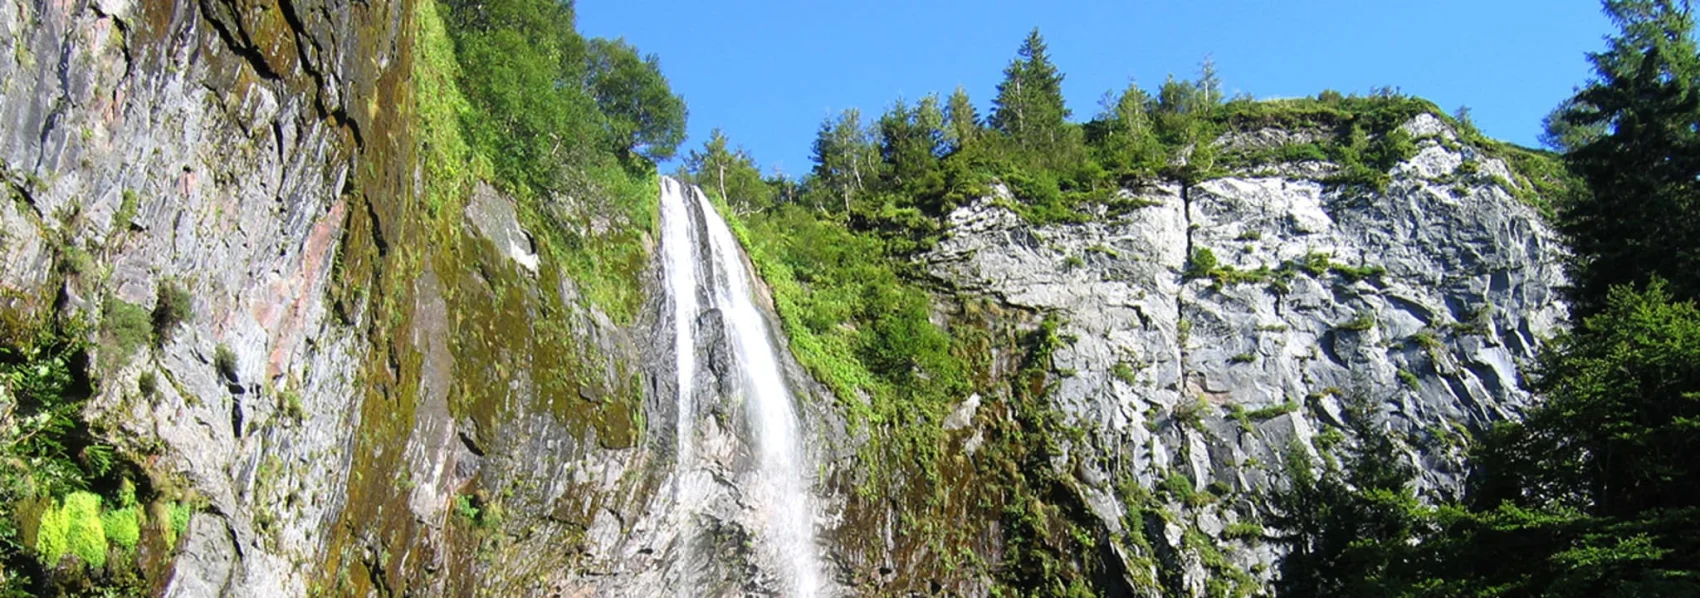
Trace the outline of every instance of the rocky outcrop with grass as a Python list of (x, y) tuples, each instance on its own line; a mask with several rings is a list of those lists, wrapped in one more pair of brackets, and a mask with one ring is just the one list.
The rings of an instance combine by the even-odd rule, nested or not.
[[(702, 520), (704, 546), (687, 548), (668, 514), (675, 508), (673, 368), (656, 251), (655, 173), (612, 158), (567, 168), (543, 159), (517, 165), (479, 145), (501, 137), (468, 100), (441, 7), (434, 1), (34, 0), (0, 8), (0, 184), (0, 587), (31, 593), (111, 591), (176, 596), (429, 595), (649, 595), (678, 589), (683, 550), (719, 556), (701, 575), (729, 594), (774, 587), (735, 565), (752, 552), (731, 506)], [(1403, 113), (1392, 129), (1341, 134), (1342, 111), (1322, 104), (1249, 103), (1224, 137), (1186, 150), (1181, 165), (1062, 220), (1037, 218), (1014, 184), (952, 210), (910, 264), (865, 264), (886, 242), (823, 220), (734, 223), (761, 274), (759, 303), (791, 352), (781, 363), (803, 408), (821, 551), (833, 584), (864, 594), (1041, 592), (1065, 576), (1106, 594), (1201, 595), (1260, 589), (1278, 553), (1263, 525), (1262, 493), (1279, 484), (1288, 455), (1330, 459), (1356, 409), (1378, 413), (1435, 494), (1458, 488), (1463, 437), (1526, 406), (1520, 371), (1560, 319), (1563, 251), (1543, 219), (1545, 157), (1484, 140), (1439, 116)], [(860, 278), (826, 301), (883, 308), (820, 318), (798, 307), (838, 273)], [(568, 181), (540, 192), (502, 179), (509, 170)], [(714, 437), (716, 464), (745, 458), (731, 432)], [(814, 271), (775, 256), (789, 249), (835, 263)], [(890, 352), (857, 340), (864, 330), (910, 344)], [(722, 338), (705, 344), (701, 361), (723, 367)], [(802, 230), (816, 246), (777, 247)]]

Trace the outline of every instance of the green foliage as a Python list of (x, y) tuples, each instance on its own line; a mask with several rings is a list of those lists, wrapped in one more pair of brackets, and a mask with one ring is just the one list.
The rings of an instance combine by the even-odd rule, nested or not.
[(1150, 112), (1151, 98), (1132, 82), (1118, 95), (1107, 94), (1103, 102), (1103, 112), (1086, 127), (1086, 137), (1106, 171), (1113, 177), (1122, 180), (1152, 176), (1166, 164), (1166, 151), (1159, 139)]
[(1532, 387), (1547, 400), (1530, 414), (1526, 423), (1540, 459), (1551, 460), (1552, 466), (1536, 469), (1558, 473), (1560, 477), (1539, 481), (1538, 486), (1550, 488), (1558, 495), (1579, 497), (1598, 515), (1628, 517), (1652, 509), (1700, 507), (1700, 468), (1687, 458), (1674, 458), (1700, 451), (1700, 317), (1700, 309), (1690, 300), (1677, 301), (1666, 284), (1656, 281), (1643, 290), (1613, 289), (1600, 313), (1584, 318), (1579, 328), (1556, 339), (1542, 356)]
[(1571, 119), (1565, 116), (1570, 113), (1585, 114), (1598, 109), (1584, 104), (1578, 97), (1571, 97), (1562, 102), (1543, 118), (1543, 131), (1540, 137), (1541, 144), (1548, 149), (1562, 153), (1587, 146), (1607, 136), (1610, 131), (1607, 121), (1590, 118)]
[(292, 388), (286, 388), (278, 392), (279, 404), (278, 406), (281, 413), (291, 421), (300, 422), (306, 415), (299, 391)]
[(863, 123), (858, 109), (851, 109), (843, 112), (835, 119), (830, 118), (822, 122), (812, 147), (814, 166), (810, 188), (814, 197), (828, 196), (824, 200), (816, 199), (811, 202), (818, 209), (838, 209), (845, 214), (849, 212), (853, 197), (864, 190), (868, 182), (877, 177), (880, 157), (872, 133)]
[(1281, 403), (1261, 408), (1251, 411), (1246, 414), (1249, 419), (1253, 421), (1265, 421), (1283, 415), (1298, 412), (1299, 406), (1296, 401), (1289, 399)]
[(1367, 308), (1363, 308), (1356, 312), (1352, 318), (1338, 326), (1339, 330), (1358, 332), (1368, 331), (1375, 327), (1377, 323), (1377, 315), (1374, 310)]
[(41, 513), (36, 528), (35, 554), (45, 568), (56, 566), (69, 550), (69, 542), (68, 538), (70, 521), (67, 513), (55, 503), (51, 502)]
[(144, 397), (151, 397), (156, 394), (158, 387), (157, 375), (154, 371), (150, 370), (142, 373), (138, 378), (137, 383), (138, 390)]
[(141, 530), (140, 511), (135, 505), (119, 509), (106, 511), (100, 514), (101, 526), (107, 539), (115, 545), (126, 551), (133, 551), (139, 543)]
[(139, 207), (138, 197), (135, 191), (127, 189), (123, 192), (120, 206), (114, 215), (111, 228), (114, 234), (122, 234), (128, 232)]
[(1038, 30), (1034, 29), (1028, 35), (1018, 51), (1017, 56), (1004, 71), (1004, 80), (998, 86), (998, 93), (989, 123), (995, 129), (1007, 135), (1028, 163), (1059, 164), (1055, 160), (1067, 159), (1070, 134), (1065, 122), (1070, 113), (1065, 104), (1061, 89), (1063, 76), (1049, 58), (1046, 45)]
[(1444, 344), (1433, 330), (1425, 328), (1412, 335), (1408, 340), (1412, 343), (1427, 350), (1434, 351), (1443, 348)]
[(235, 353), (227, 345), (220, 343), (215, 349), (213, 365), (218, 374), (226, 381), (233, 383), (238, 381), (238, 367)]
[(1330, 271), (1340, 276), (1349, 282), (1355, 282), (1378, 277), (1386, 273), (1386, 269), (1378, 265), (1368, 265), (1355, 267), (1338, 264), (1331, 264)]
[(1420, 390), (1421, 384), (1417, 375), (1410, 371), (1401, 369), (1397, 375), (1402, 385), (1413, 392)]
[(110, 370), (128, 361), (137, 349), (150, 341), (153, 331), (150, 314), (146, 309), (110, 296), (103, 302), (101, 328), (103, 350), (101, 358), (103, 369)]
[(659, 59), (653, 54), (640, 57), (637, 49), (623, 40), (591, 39), (587, 48), (588, 68), (585, 77), (587, 90), (605, 117), (609, 136), (624, 150), (640, 154), (652, 161), (669, 160), (685, 136), (686, 106), (681, 98), (673, 94), (660, 70)]
[(650, 258), (646, 243), (655, 224), (656, 177), (652, 161), (673, 155), (684, 131), (684, 104), (668, 90), (654, 57), (644, 57), (622, 40), (586, 40), (575, 31), (572, 5), (551, 0), (476, 1), (444, 1), (447, 15), (437, 16), (437, 2), (420, 2), (412, 77), (418, 108), (416, 126), (421, 138), (421, 161), (429, 178), (425, 187), (426, 206), (432, 215), (460, 204), (478, 180), (488, 180), (519, 201), (520, 223), (532, 233), (548, 268), (557, 267), (576, 284), (585, 302), (624, 324), (636, 317), (645, 295), (638, 278)]
[(1230, 358), (1230, 362), (1237, 364), (1252, 363), (1257, 361), (1257, 354), (1252, 352), (1246, 352), (1244, 353), (1236, 354)]
[(1180, 399), (1173, 411), (1173, 416), (1176, 422), (1198, 431), (1203, 431), (1203, 416), (1208, 411), (1209, 405), (1203, 397), (1198, 397), (1190, 400)]
[(151, 315), (153, 338), (156, 345), (162, 345), (168, 341), (180, 324), (193, 316), (193, 297), (177, 281), (167, 280), (159, 283), (156, 296), (156, 303)]
[(769, 208), (777, 200), (775, 187), (764, 180), (752, 157), (742, 148), (733, 149), (723, 130), (715, 129), (700, 150), (692, 150), (686, 155), (684, 167), (689, 176), (685, 180), (698, 185), (727, 205), (736, 213), (751, 213)]
[(1361, 397), (1353, 403), (1350, 420), (1359, 444), (1348, 451), (1348, 461), (1342, 469), (1327, 465), (1319, 472), (1301, 448), (1295, 446), (1287, 452), (1287, 486), (1272, 495), (1269, 523), (1279, 532), (1273, 537), (1290, 551), (1282, 560), (1275, 588), (1280, 595), (1323, 596), (1378, 596), (1405, 595), (1420, 575), (1410, 570), (1422, 561), (1423, 548), (1410, 542), (1429, 533), (1429, 524), (1411, 486), (1415, 470), (1403, 460), (1391, 435), (1377, 429)]
[(1167, 476), (1158, 488), (1172, 499), (1190, 503), (1196, 492), (1193, 480), (1184, 474), (1176, 472)]
[(92, 567), (98, 568), (106, 566), (107, 540), (100, 514), (101, 500), (99, 496), (88, 492), (73, 492), (65, 497), (62, 508), (62, 515), (66, 521), (66, 551)]
[(1231, 540), (1260, 541), (1265, 538), (1266, 532), (1262, 526), (1256, 523), (1244, 521), (1238, 521), (1225, 526), (1222, 532), (1222, 537)]
[(1700, 112), (1694, 101), (1700, 94), (1700, 53), (1694, 37), (1694, 16), (1687, 2), (1672, 0), (1610, 0), (1604, 3), (1607, 15), (1621, 28), (1621, 34), (1608, 38), (1607, 50), (1588, 54), (1597, 75), (1570, 100), (1555, 120), (1564, 127), (1580, 131), (1564, 160), (1591, 191), (1566, 203), (1559, 220), (1579, 259), (1571, 275), (1576, 288), (1572, 298), (1580, 316), (1601, 310), (1613, 286), (1643, 285), (1656, 277), (1666, 280), (1673, 295), (1686, 299), (1700, 297), (1700, 226), (1700, 221), (1686, 216), (1700, 209)]
[(190, 520), (195, 511), (191, 505), (181, 502), (171, 502), (167, 507), (168, 520), (166, 530), (168, 531), (166, 543), (175, 545), (176, 539), (182, 537), (187, 531)]
[(63, 327), (34, 331), (26, 338), (0, 339), (0, 385), (14, 402), (13, 425), (0, 430), (0, 453), (8, 457), (0, 462), (0, 496), (11, 499), (57, 495), (84, 488), (87, 479), (101, 476), (90, 463), (79, 457), (88, 446), (95, 444), (80, 416), (90, 390), (86, 371), (87, 363), (84, 325), (73, 322)]
[(456, 495), (455, 504), (455, 514), (464, 520), (469, 522), (478, 520), (479, 509), (473, 503), (471, 495)]
[(1135, 384), (1137, 379), (1133, 368), (1126, 362), (1117, 362), (1112, 369), (1112, 374), (1118, 379), (1131, 386)]
[(468, 135), (492, 162), (496, 176), (517, 194), (545, 194), (562, 189), (572, 167), (589, 164), (630, 139), (616, 139), (588, 91), (590, 58), (587, 42), (576, 32), (571, 5), (544, 0), (501, 0), (490, 2), (450, 1), (447, 21), (460, 65), (460, 88), (474, 108), (466, 114)]
[(1218, 261), (1213, 252), (1208, 248), (1201, 247), (1195, 249), (1189, 259), (1186, 269), (1183, 274), (1186, 278), (1202, 278), (1210, 276), (1217, 272)]

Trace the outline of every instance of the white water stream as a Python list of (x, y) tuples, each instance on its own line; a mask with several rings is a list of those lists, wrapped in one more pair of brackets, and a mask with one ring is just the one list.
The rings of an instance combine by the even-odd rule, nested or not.
[[(752, 278), (734, 235), (700, 190), (663, 177), (660, 203), (664, 268), (675, 327), (675, 362), (678, 379), (678, 469), (683, 478), (700, 466), (695, 379), (697, 371), (698, 318), (706, 309), (719, 311), (736, 378), (730, 385), (739, 396), (715, 397), (721, 401), (742, 401), (758, 462), (754, 487), (744, 489), (758, 508), (757, 531), (768, 560), (778, 565), (787, 596), (813, 596), (821, 592), (821, 571), (814, 539), (811, 501), (805, 477), (808, 471), (795, 406), (782, 374), (778, 353), (765, 319), (753, 300)], [(683, 483), (680, 488), (693, 489), (695, 484)], [(681, 504), (692, 504), (688, 497), (681, 497)]]

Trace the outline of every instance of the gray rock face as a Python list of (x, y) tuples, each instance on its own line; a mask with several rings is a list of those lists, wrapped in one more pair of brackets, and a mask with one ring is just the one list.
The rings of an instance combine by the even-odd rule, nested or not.
[[(1050, 397), (1056, 407), (1089, 433), (1086, 443), (1069, 447), (1087, 467), (1076, 473), (1090, 505), (1108, 528), (1121, 533), (1123, 506), (1106, 480), (1134, 478), (1147, 489), (1178, 473), (1200, 490), (1214, 483), (1236, 493), (1264, 491), (1278, 480), (1283, 454), (1295, 443), (1314, 453), (1318, 434), (1343, 426), (1344, 401), (1365, 400), (1410, 450), (1426, 489), (1456, 491), (1464, 473), (1454, 440), (1461, 426), (1477, 426), (1515, 415), (1528, 403), (1518, 373), (1566, 314), (1560, 299), (1563, 248), (1537, 211), (1517, 201), (1498, 181), (1511, 180), (1504, 162), (1450, 142), (1457, 137), (1438, 119), (1425, 115), (1407, 124), (1421, 151), (1394, 169), (1392, 183), (1381, 193), (1331, 189), (1317, 180), (1332, 164), (1286, 165), (1186, 186), (1162, 185), (1132, 193), (1150, 205), (1122, 218), (1077, 225), (1029, 226), (996, 202), (1016, 200), (1004, 192), (951, 214), (949, 236), (926, 258), (931, 272), (966, 293), (991, 295), (1009, 304), (1062, 315), (1064, 344), (1053, 357), (1061, 377)], [(1225, 545), (1243, 570), (1267, 570), (1276, 555), (1268, 548), (1220, 538), (1223, 527), (1246, 516), (1222, 505), (1188, 509), (1176, 504), (1181, 520)], [(1218, 263), (1211, 275), (1187, 276), (1193, 257), (1208, 254)], [(1294, 136), (1276, 132), (1247, 138), (1278, 143)], [(1201, 590), (1203, 570), (1193, 566), (1186, 584)], [(1180, 528), (1163, 532), (1172, 548), (1180, 548)]]
[[(373, 95), (371, 65), (392, 59), (398, 25), (399, 5), (309, 1), (238, 11), (222, 2), (85, 1), (12, 3), (0, 13), (0, 120), (0, 171), (13, 190), (0, 210), (5, 232), (0, 287), (11, 291), (11, 308), (37, 312), (62, 290), (72, 310), (95, 319), (106, 298), (152, 308), (160, 286), (175, 283), (193, 298), (192, 316), (162, 346), (120, 356), (110, 347), (96, 349), (103, 390), (87, 416), (120, 431), (114, 439), (128, 453), (158, 455), (151, 468), (205, 499), (208, 509), (194, 518), (168, 595), (285, 595), (306, 593), (310, 571), (296, 565), (323, 552), (327, 530), (345, 498), (339, 484), (348, 474), (347, 447), (357, 427), (349, 401), (355, 394), (355, 341), (349, 328), (332, 325), (324, 298), (347, 209), (343, 196), (358, 125), (339, 100), (351, 94)], [(235, 355), (234, 380), (226, 380), (211, 364), (219, 346)], [(54, 255), (78, 263), (59, 289), (51, 267)], [(136, 391), (138, 377), (156, 372), (158, 393), (146, 398)], [(301, 30), (283, 22), (283, 10), (296, 11)]]
[[(145, 457), (149, 474), (205, 507), (193, 517), (163, 589), (168, 596), (293, 596), (405, 587), (424, 595), (664, 595), (691, 579), (726, 596), (775, 588), (746, 546), (758, 512), (741, 494), (750, 456), (739, 407), (699, 401), (705, 466), (674, 475), (674, 371), (656, 348), (670, 346), (655, 271), (643, 275), (648, 302), (635, 322), (615, 324), (548, 266), (510, 199), (479, 186), (456, 219), (464, 272), (437, 261), (381, 279), (390, 289), (348, 289), (337, 271), (352, 243), (381, 255), (419, 249), (399, 246), (417, 165), (397, 163), (412, 143), (388, 103), (406, 64), (410, 1), (28, 0), (0, 11), (0, 156), (0, 307), (32, 315), (61, 307), (96, 321), (110, 300), (152, 309), (162, 287), (179, 286), (192, 298), (191, 316), (162, 344), (125, 353), (94, 338), (100, 392), (87, 411), (126, 456)], [(1405, 126), (1421, 148), (1381, 194), (1342, 193), (1317, 182), (1336, 168), (1321, 162), (1273, 165), (1191, 186), (1163, 185), (1127, 192), (1151, 206), (1079, 226), (1029, 226), (991, 198), (950, 215), (950, 236), (926, 257), (926, 269), (961, 292), (1062, 316), (1065, 342), (1053, 358), (1061, 374), (1049, 400), (1087, 435), (1054, 465), (1078, 481), (1088, 507), (1111, 532), (1153, 535), (1194, 594), (1215, 571), (1185, 547), (1189, 532), (1205, 534), (1247, 572), (1275, 561), (1273, 549), (1225, 533), (1257, 515), (1234, 504), (1167, 506), (1179, 516), (1127, 530), (1117, 482), (1155, 487), (1179, 473), (1199, 489), (1219, 485), (1237, 494), (1268, 489), (1287, 446), (1311, 447), (1342, 421), (1347, 398), (1365, 396), (1409, 446), (1427, 487), (1446, 492), (1461, 481), (1453, 428), (1512, 416), (1527, 403), (1517, 372), (1561, 319), (1559, 245), (1541, 219), (1494, 181), (1514, 179), (1505, 163), (1463, 146), (1440, 119), (1420, 117)], [(588, 348), (569, 382), (541, 379), (537, 345), (469, 358), (455, 348), (481, 329), (462, 322), (466, 298), (520, 304), (491, 312), (519, 323), (491, 334), (533, 335), (540, 313), (564, 313), (563, 344)], [(856, 467), (852, 437), (826, 391), (785, 358), (821, 481)], [(620, 400), (637, 395), (629, 439), (570, 413)], [(965, 396), (945, 423), (971, 456), (983, 438), (974, 423), (990, 407)], [(712, 317), (704, 319), (703, 396), (726, 375), (726, 350)], [(456, 512), (473, 498), (503, 505), (508, 518), (471, 531)], [(1310, 142), (1316, 132), (1266, 130), (1222, 140), (1223, 145)], [(817, 528), (840, 529), (849, 497), (818, 495)], [(1219, 263), (1214, 277), (1186, 277), (1189, 259), (1207, 249)], [(355, 465), (378, 454), (393, 460), (389, 469), (363, 470)], [(469, 388), (468, 375), (489, 372), (499, 388)], [(821, 547), (840, 579), (854, 566)], [(222, 346), (234, 358), (231, 376), (214, 367)], [(144, 397), (137, 384), (144, 375), (158, 376), (157, 393)], [(392, 307), (364, 302), (366, 292), (391, 292)], [(467, 407), (469, 394), (491, 398), (479, 411)], [(709, 533), (681, 535), (685, 522)]]

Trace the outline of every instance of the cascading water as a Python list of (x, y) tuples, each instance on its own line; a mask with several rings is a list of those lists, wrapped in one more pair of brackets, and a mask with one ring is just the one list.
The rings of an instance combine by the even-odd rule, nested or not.
[[(694, 505), (702, 489), (697, 411), (697, 348), (701, 342), (724, 342), (732, 360), (721, 387), (731, 396), (714, 397), (721, 402), (742, 400), (757, 466), (750, 487), (744, 489), (748, 502), (755, 510), (754, 522), (766, 560), (776, 566), (787, 596), (814, 596), (822, 591), (803, 447), (796, 410), (780, 366), (779, 351), (753, 298), (752, 276), (741, 257), (739, 246), (727, 225), (700, 190), (663, 177), (661, 207), (663, 260), (674, 324), (678, 397), (677, 445), (680, 505)], [(707, 312), (717, 312), (724, 332), (722, 339), (706, 339), (696, 322)]]

